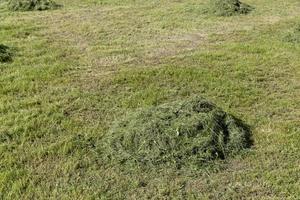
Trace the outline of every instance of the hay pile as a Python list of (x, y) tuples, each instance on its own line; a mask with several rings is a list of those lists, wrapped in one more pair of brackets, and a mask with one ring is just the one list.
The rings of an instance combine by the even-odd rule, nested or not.
[(208, 11), (215, 15), (220, 16), (231, 16), (239, 14), (247, 14), (253, 10), (254, 8), (247, 4), (243, 3), (238, 0), (210, 0), (210, 5)]
[(2, 44), (0, 44), (0, 61), (1, 63), (6, 62), (12, 61), (12, 53), (11, 49), (7, 46)]
[(294, 43), (300, 43), (300, 24), (299, 24), (295, 26), (289, 33), (285, 35), (284, 40), (284, 41)]
[(195, 97), (185, 101), (180, 101), (140, 110), (136, 112), (129, 113), (125, 119), (116, 122), (111, 129), (110, 135), (107, 141), (108, 146), (106, 150), (110, 159), (119, 163), (125, 163), (130, 165), (147, 166), (172, 166), (179, 168), (185, 166), (194, 168), (198, 168), (210, 160), (219, 159), (224, 159), (228, 156), (232, 155), (250, 146), (251, 144), (249, 127), (241, 121), (217, 108), (215, 105), (199, 97)]
[(13, 11), (40, 11), (54, 9), (55, 9), (61, 6), (51, 0), (9, 0), (8, 4), (8, 8)]

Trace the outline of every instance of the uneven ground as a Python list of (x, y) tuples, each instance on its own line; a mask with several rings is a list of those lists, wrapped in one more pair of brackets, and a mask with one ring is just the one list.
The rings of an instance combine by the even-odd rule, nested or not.
[[(244, 0), (256, 10), (247, 16), (216, 17), (203, 14), (202, 9), (207, 4), (206, 0), (173, 1), (169, 0), (56, 0), (65, 6), (59, 10), (40, 12), (10, 12), (3, 8), (0, 9), (0, 43), (16, 48), (14, 61), (0, 65), (0, 199), (149, 199), (299, 199), (300, 191), (300, 43), (288, 43), (282, 39), (295, 24), (300, 23), (300, 0)], [(197, 172), (166, 170), (122, 170), (115, 166), (109, 166), (101, 157), (102, 142), (112, 121), (132, 109), (183, 99), (194, 94), (201, 95), (214, 102), (225, 110), (247, 121), (253, 128), (254, 147), (251, 151), (227, 161), (216, 163), (217, 167), (207, 168)]]

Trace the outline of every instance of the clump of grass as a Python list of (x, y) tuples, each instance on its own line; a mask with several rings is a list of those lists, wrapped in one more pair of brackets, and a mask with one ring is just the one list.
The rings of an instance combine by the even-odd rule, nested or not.
[(284, 41), (294, 43), (300, 43), (300, 24), (297, 24), (292, 30), (285, 35), (284, 40)]
[(128, 114), (125, 119), (116, 121), (111, 130), (107, 143), (109, 145), (106, 150), (110, 159), (119, 163), (127, 163), (131, 165), (146, 166), (173, 166), (177, 168), (186, 167), (198, 168), (210, 161), (216, 159), (224, 159), (246, 148), (250, 147), (251, 143), (249, 127), (241, 121), (231, 115), (226, 113), (211, 103), (199, 97), (194, 97), (185, 101), (179, 101), (139, 110)]
[(210, 4), (208, 10), (208, 12), (218, 16), (231, 16), (239, 14), (247, 14), (253, 10), (254, 8), (247, 4), (243, 3), (238, 0), (210, 0)]
[(51, 0), (10, 0), (8, 3), (8, 8), (13, 11), (32, 11), (36, 10), (38, 11), (54, 9), (61, 7), (62, 6), (58, 4)]
[(1, 63), (6, 62), (12, 61), (12, 57), (13, 55), (11, 50), (8, 46), (1, 44), (0, 45), (0, 61)]

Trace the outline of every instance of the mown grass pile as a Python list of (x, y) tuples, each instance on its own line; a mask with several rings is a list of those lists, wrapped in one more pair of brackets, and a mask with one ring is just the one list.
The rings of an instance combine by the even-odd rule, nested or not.
[(208, 10), (213, 14), (219, 16), (231, 16), (239, 14), (247, 14), (253, 10), (254, 8), (247, 4), (243, 3), (238, 0), (210, 0), (210, 5)]
[(300, 24), (298, 24), (288, 33), (287, 34), (284, 38), (284, 41), (294, 43), (300, 43)]
[(251, 143), (249, 127), (242, 122), (231, 115), (226, 113), (211, 103), (200, 97), (194, 97), (185, 101), (179, 101), (145, 109), (130, 113), (126, 118), (116, 122), (111, 130), (111, 136), (108, 140), (109, 147), (107, 149), (110, 158), (119, 163), (142, 166), (172, 166), (178, 168), (187, 167), (198, 168), (210, 161), (216, 159), (223, 159), (244, 149), (250, 147)]
[(0, 44), (0, 62), (8, 62), (12, 60), (12, 53), (11, 49), (7, 46), (6, 45)]
[(55, 9), (60, 7), (60, 5), (51, 0), (10, 0), (8, 3), (8, 8), (13, 11), (33, 11), (35, 10), (39, 11), (46, 10)]

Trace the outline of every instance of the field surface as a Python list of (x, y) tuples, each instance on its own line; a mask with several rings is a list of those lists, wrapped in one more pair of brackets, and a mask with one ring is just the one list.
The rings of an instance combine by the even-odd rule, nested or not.
[[(14, 52), (13, 61), (0, 64), (0, 199), (300, 199), (300, 42), (286, 39), (300, 23), (300, 0), (243, 0), (256, 8), (247, 15), (219, 17), (204, 13), (208, 0), (56, 0), (64, 6), (57, 10), (25, 12), (10, 12), (0, 3), (0, 43), (12, 47)], [(113, 121), (125, 115), (128, 111), (187, 98), (197, 94), (214, 102), (226, 111), (244, 120), (252, 127), (254, 144), (250, 151), (224, 161), (216, 161), (213, 167), (207, 167), (200, 171), (177, 170), (165, 168), (161, 170), (153, 169), (145, 170), (111, 165), (102, 157), (103, 142)]]

